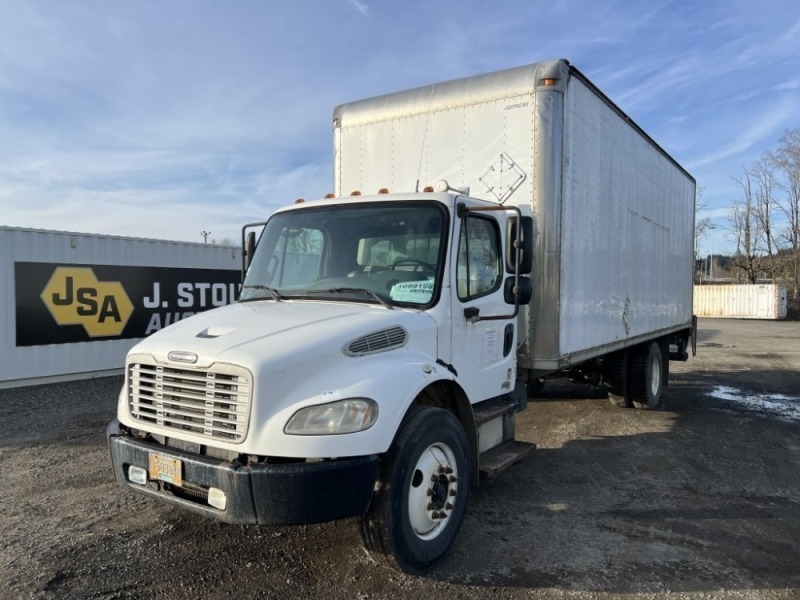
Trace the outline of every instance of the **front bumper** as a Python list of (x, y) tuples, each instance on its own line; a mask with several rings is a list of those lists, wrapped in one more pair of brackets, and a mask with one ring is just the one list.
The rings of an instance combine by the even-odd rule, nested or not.
[[(246, 465), (178, 450), (132, 436), (121, 428), (119, 421), (115, 420), (107, 426), (107, 436), (115, 479), (124, 486), (218, 520), (240, 524), (292, 525), (330, 521), (364, 514), (369, 505), (378, 471), (379, 457), (375, 455), (307, 463), (272, 464), (258, 463)], [(181, 460), (184, 487), (148, 479), (146, 486), (130, 482), (128, 471), (131, 465), (148, 470), (150, 453)], [(228, 501), (224, 510), (210, 506), (202, 493), (212, 487), (223, 491)]]

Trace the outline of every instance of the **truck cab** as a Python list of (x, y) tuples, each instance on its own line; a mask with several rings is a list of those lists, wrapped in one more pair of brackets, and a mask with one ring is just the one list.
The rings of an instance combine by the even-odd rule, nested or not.
[(424, 572), (444, 556), (459, 529), (471, 485), (477, 484), (481, 470), (489, 476), (527, 454), (534, 446), (514, 441), (514, 413), (525, 407), (525, 373), (517, 373), (516, 349), (525, 342), (527, 328), (521, 307), (530, 302), (533, 228), (530, 213), (453, 192), (360, 195), (297, 203), (273, 213), (256, 240), (247, 243), (246, 272), (238, 302), (183, 320), (145, 339), (129, 352), (116, 420), (109, 425), (108, 436), (116, 480), (128, 487), (226, 522), (246, 524), (301, 524), (359, 516), (362, 540), (372, 554), (407, 572)]

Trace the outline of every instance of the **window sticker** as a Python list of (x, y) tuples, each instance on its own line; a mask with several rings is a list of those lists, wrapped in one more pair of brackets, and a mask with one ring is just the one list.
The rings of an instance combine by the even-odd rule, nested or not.
[(425, 281), (403, 282), (393, 285), (390, 291), (390, 296), (391, 300), (401, 302), (411, 302), (419, 304), (427, 304), (431, 299), (433, 294), (434, 284), (433, 280)]
[(499, 358), (499, 331), (496, 329), (487, 329), (484, 333), (483, 340), (481, 362), (482, 367), (491, 365), (497, 362)]

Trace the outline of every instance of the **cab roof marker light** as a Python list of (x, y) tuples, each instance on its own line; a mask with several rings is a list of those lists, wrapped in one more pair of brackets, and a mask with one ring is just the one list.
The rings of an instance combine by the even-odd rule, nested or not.
[(384, 187), (378, 190), (378, 194), (389, 194), (389, 189)]
[(294, 204), (298, 204), (303, 203), (306, 201), (302, 198), (299, 198), (294, 201)]
[(324, 196), (325, 199), (332, 199), (336, 197), (335, 194), (331, 193), (329, 193)]
[(423, 190), (423, 192), (427, 193), (431, 193), (435, 191), (434, 190), (433, 186), (426, 186)]

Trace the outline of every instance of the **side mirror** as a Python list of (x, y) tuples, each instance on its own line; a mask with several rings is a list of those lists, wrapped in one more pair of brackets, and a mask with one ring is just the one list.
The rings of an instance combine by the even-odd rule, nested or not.
[(506, 239), (507, 241), (505, 253), (506, 259), (506, 272), (512, 273), (516, 272), (518, 238), (517, 233), (519, 229), (521, 236), (520, 244), (521, 256), (519, 267), (519, 274), (526, 275), (531, 273), (533, 266), (533, 219), (529, 216), (522, 216), (518, 228), (517, 217), (508, 218), (507, 224)]
[(250, 265), (254, 254), (256, 245), (255, 236), (255, 232), (251, 231), (247, 233), (243, 252), (244, 256), (243, 271), (243, 277)]
[[(528, 277), (519, 277), (519, 283), (518, 290), (515, 290), (515, 277), (506, 277), (504, 284), (504, 300), (506, 304), (513, 305), (517, 304), (521, 306), (530, 304), (533, 292), (531, 279)], [(518, 301), (517, 298), (517, 293), (514, 291), (518, 292)]]

